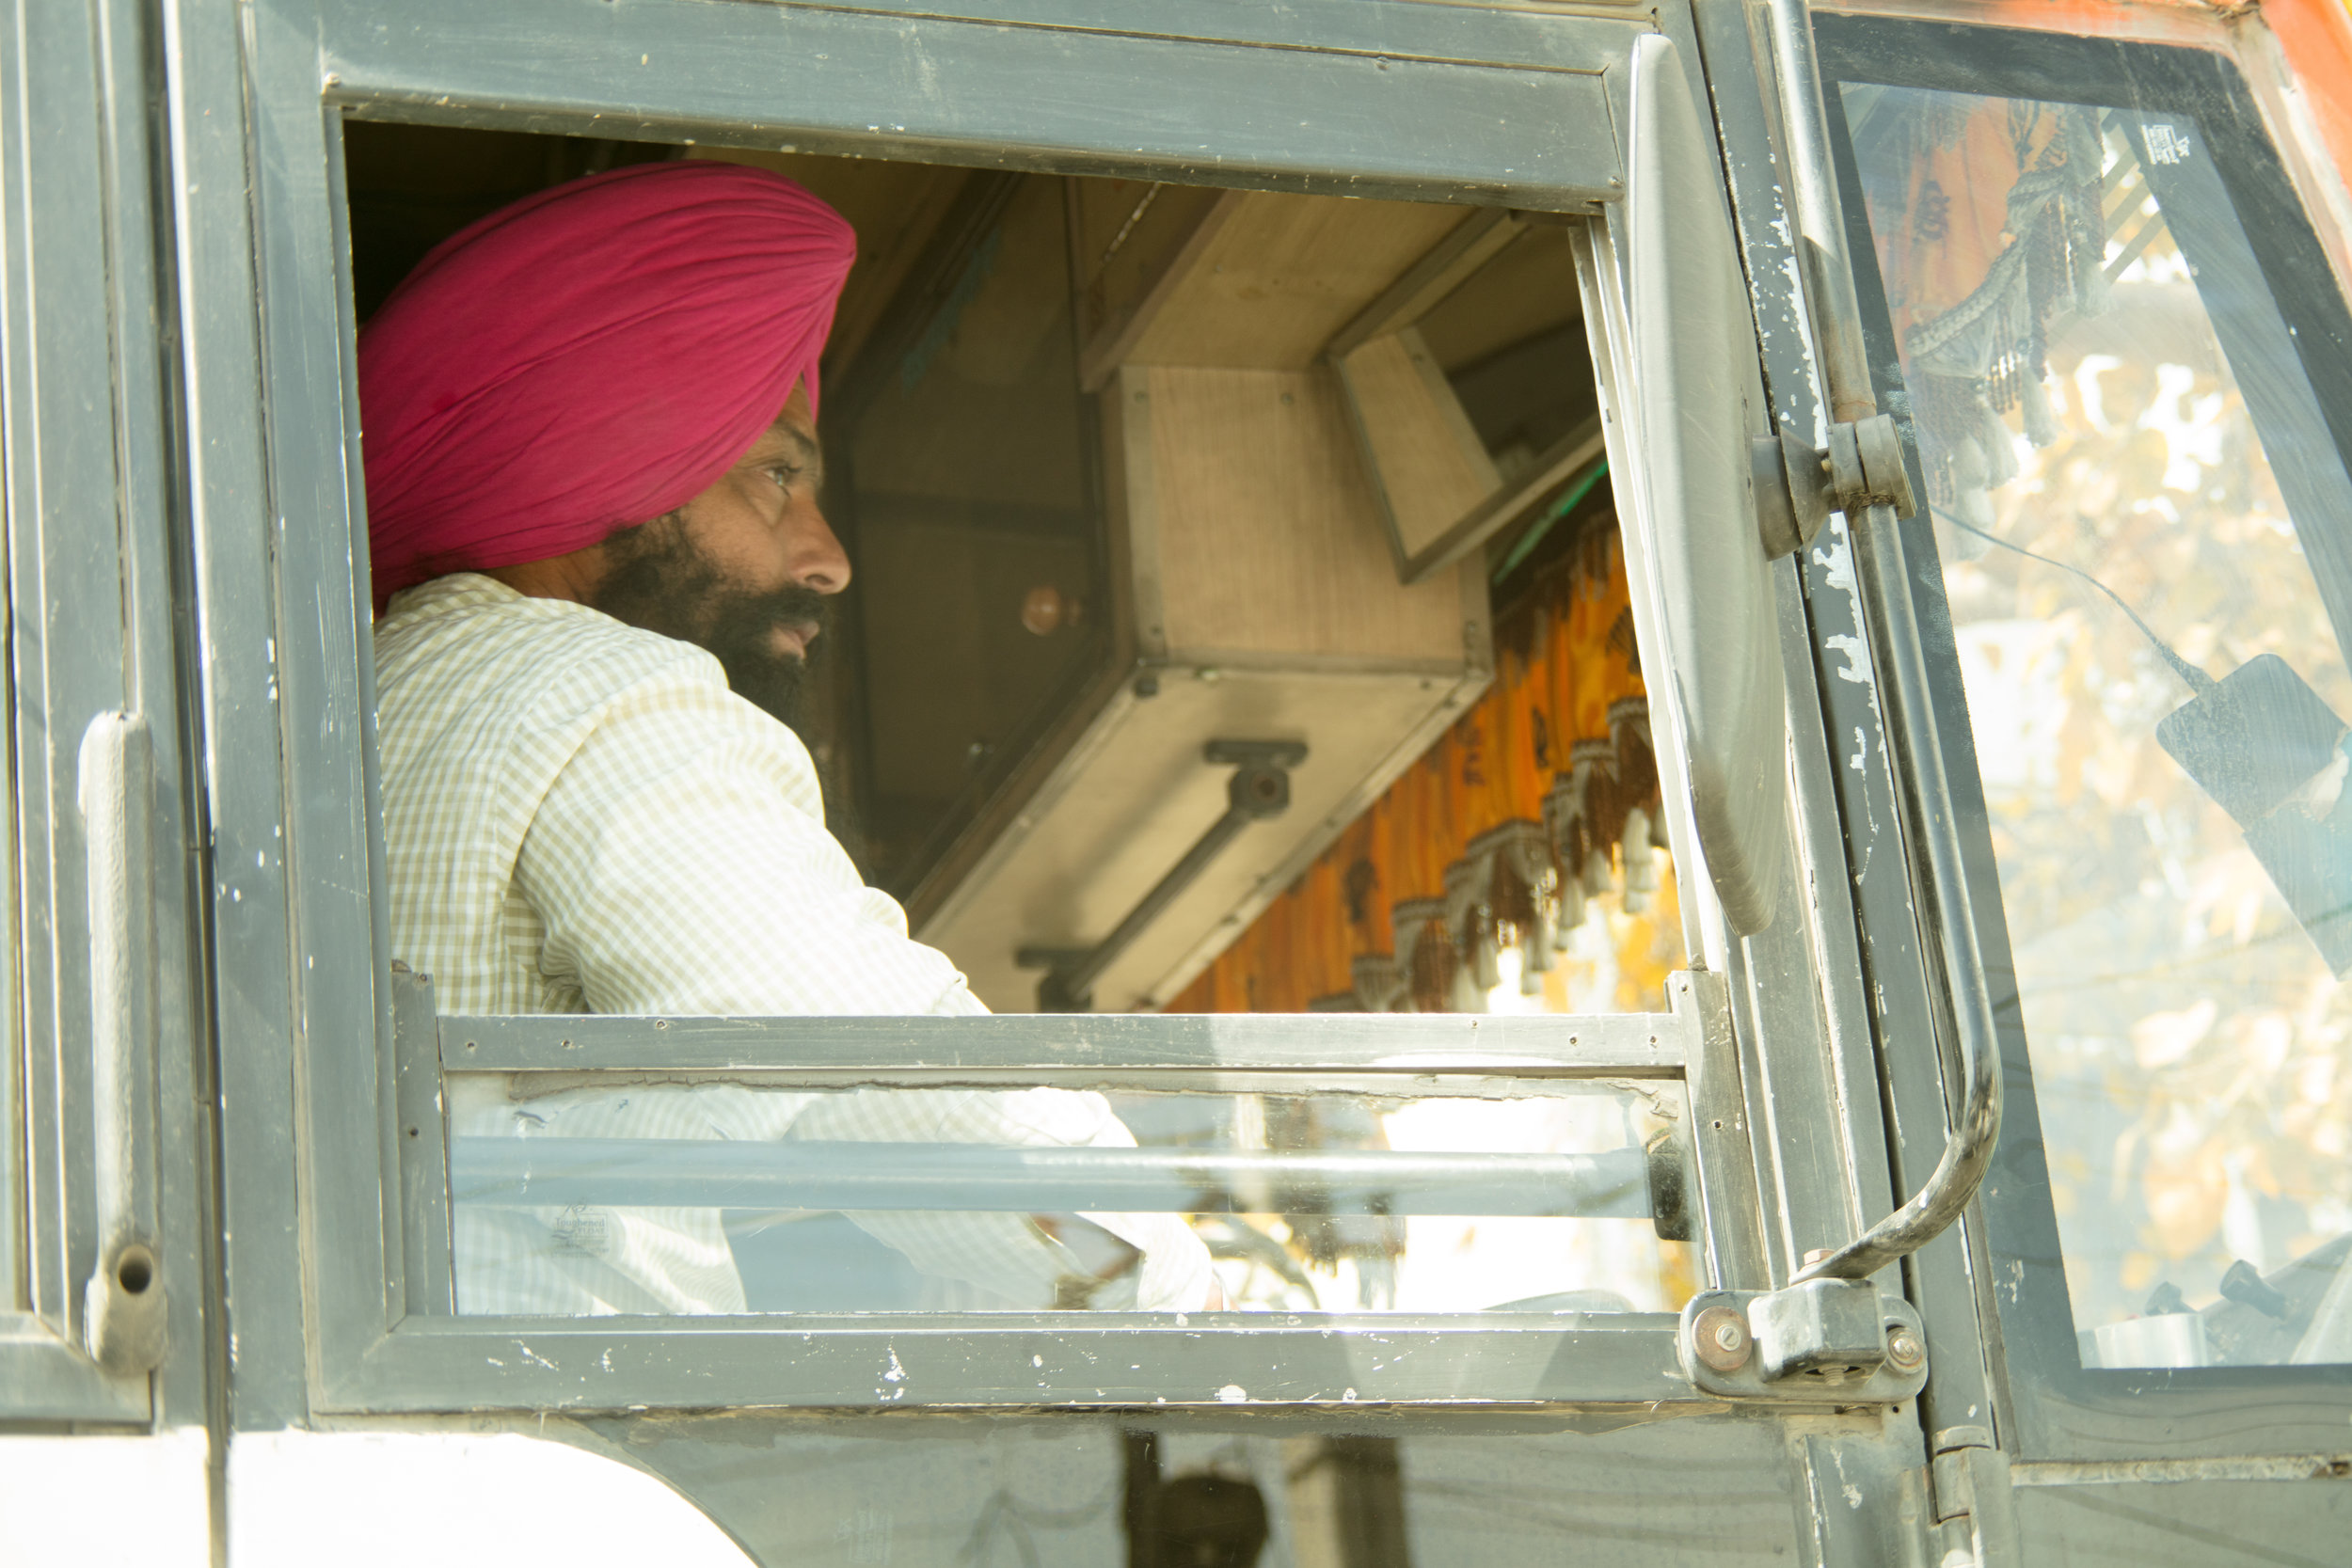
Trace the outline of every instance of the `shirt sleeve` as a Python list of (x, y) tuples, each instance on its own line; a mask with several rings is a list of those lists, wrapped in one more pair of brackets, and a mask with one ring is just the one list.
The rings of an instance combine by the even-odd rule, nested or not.
[(977, 1014), (987, 1011), (943, 953), (911, 940), (900, 907), (865, 882), (823, 823), (813, 768), (795, 736), (723, 689), (662, 679), (623, 697), (583, 742), (545, 796), (518, 854), (515, 885), (545, 925), (540, 968), (551, 979), (575, 984), (592, 1012), (772, 1015)]
[[(665, 679), (628, 694), (600, 721), (548, 789), (518, 854), (515, 886), (539, 915), (545, 933), (539, 967), (550, 980), (576, 987), (592, 1012), (626, 1014), (843, 1015), (974, 1015), (987, 1012), (944, 954), (911, 940), (900, 907), (866, 884), (823, 823), (814, 770), (796, 736), (722, 689)], [(733, 1115), (707, 1136), (1132, 1145), (1132, 1136), (1099, 1095), (1039, 1088), (1013, 1092), (877, 1091), (815, 1097), (752, 1097), (781, 1115)], [(1025, 1214), (911, 1213), (854, 1215), (859, 1224), (930, 1271), (1044, 1306), (1073, 1272), (1073, 1255)], [(1144, 1254), (1127, 1288), (1142, 1309), (1198, 1309), (1211, 1287), (1206, 1248), (1177, 1215), (1089, 1215)], [(644, 1111), (665, 1096), (639, 1089)]]

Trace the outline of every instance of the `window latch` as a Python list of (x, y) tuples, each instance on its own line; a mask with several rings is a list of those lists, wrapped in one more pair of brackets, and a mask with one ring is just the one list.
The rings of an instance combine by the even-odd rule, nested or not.
[(1858, 420), (1831, 423), (1827, 449), (1814, 449), (1783, 424), (1774, 436), (1752, 438), (1751, 458), (1760, 532), (1769, 560), (1792, 553), (1810, 542), (1832, 510), (1853, 515), (1871, 505), (1887, 505), (1901, 518), (1915, 515), (1916, 502), (1892, 415), (1878, 413)]
[(1724, 1399), (1842, 1405), (1890, 1404), (1915, 1397), (1925, 1385), (1928, 1368), (1924, 1335), (1916, 1309), (1901, 1298), (1884, 1295), (1868, 1280), (1816, 1278), (1769, 1292), (1717, 1291), (1697, 1293), (1683, 1309), (1677, 1344), (1685, 1373), (1698, 1390)]

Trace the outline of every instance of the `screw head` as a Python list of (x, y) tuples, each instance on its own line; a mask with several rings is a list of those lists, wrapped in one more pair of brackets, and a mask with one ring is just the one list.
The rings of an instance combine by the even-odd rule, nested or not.
[(1916, 1371), (1925, 1363), (1925, 1348), (1916, 1333), (1907, 1326), (1898, 1326), (1890, 1332), (1887, 1341), (1888, 1363), (1898, 1370), (1906, 1372)]
[(1700, 1361), (1716, 1371), (1735, 1371), (1748, 1362), (1753, 1347), (1752, 1334), (1741, 1313), (1730, 1307), (1718, 1306), (1706, 1308), (1695, 1316), (1692, 1329), (1694, 1353)]

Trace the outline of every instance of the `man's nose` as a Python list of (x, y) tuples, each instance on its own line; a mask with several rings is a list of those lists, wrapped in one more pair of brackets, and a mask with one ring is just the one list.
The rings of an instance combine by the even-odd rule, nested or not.
[(820, 594), (831, 594), (844, 591), (852, 573), (846, 553), (819, 510), (812, 503), (805, 510), (803, 526), (796, 531), (792, 545), (791, 576), (793, 582)]

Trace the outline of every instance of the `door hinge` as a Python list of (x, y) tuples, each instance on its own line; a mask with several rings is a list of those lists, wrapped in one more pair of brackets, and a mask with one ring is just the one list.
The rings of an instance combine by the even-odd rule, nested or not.
[(1752, 438), (1752, 465), (1760, 531), (1769, 560), (1792, 553), (1809, 542), (1833, 510), (1853, 515), (1871, 505), (1890, 505), (1900, 518), (1915, 514), (1916, 503), (1893, 417), (1877, 413), (1856, 421), (1831, 423), (1827, 449), (1814, 449), (1784, 424), (1774, 436)]
[(1939, 1568), (2012, 1568), (2020, 1560), (2007, 1455), (1994, 1445), (1991, 1431), (1981, 1426), (1964, 1425), (1942, 1429), (1934, 1435), (1934, 1454), (1928, 1468), (1931, 1539)]

